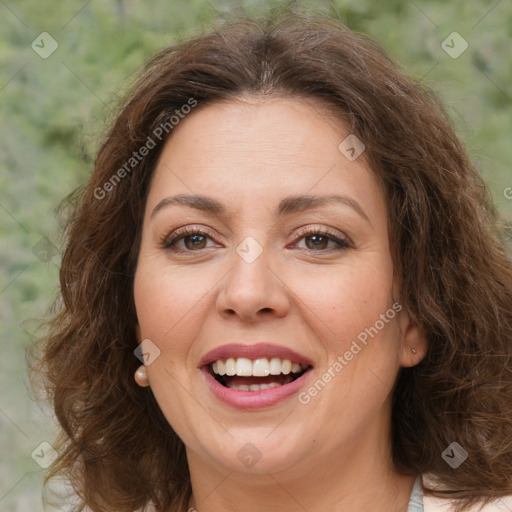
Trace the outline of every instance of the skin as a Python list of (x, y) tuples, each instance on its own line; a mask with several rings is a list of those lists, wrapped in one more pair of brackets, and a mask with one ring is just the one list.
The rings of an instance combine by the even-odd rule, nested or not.
[[(309, 99), (245, 97), (197, 108), (175, 127), (163, 150), (153, 176), (147, 200), (138, 265), (134, 285), (138, 340), (150, 339), (162, 352), (147, 369), (149, 384), (167, 420), (186, 445), (193, 491), (189, 505), (200, 512), (237, 511), (242, 503), (244, 512), (292, 511), (405, 511), (415, 477), (396, 474), (391, 463), (390, 434), (391, 390), (400, 367), (418, 364), (425, 355), (426, 342), (419, 328), (410, 320), (405, 307), (377, 333), (357, 355), (306, 405), (299, 402), (296, 395), (266, 410), (241, 411), (220, 403), (210, 392), (197, 364), (207, 352), (226, 343), (271, 341), (307, 355), (315, 364), (308, 386), (322, 376), (364, 330), (375, 324), (400, 298), (394, 279), (388, 236), (386, 205), (382, 191), (362, 155), (350, 162), (337, 148), (350, 131), (319, 104)], [(346, 204), (332, 204), (276, 218), (277, 203), (290, 194), (336, 194), (356, 200), (367, 219)], [(224, 205), (227, 215), (215, 215), (180, 205), (164, 206), (151, 219), (151, 212), (163, 198), (177, 194), (210, 195)], [(182, 226), (193, 226), (209, 234), (196, 247), (190, 238), (176, 242), (181, 254), (162, 248), (161, 240)], [(313, 244), (312, 234), (296, 235), (301, 227), (329, 228), (351, 245), (340, 249), (334, 240)], [(248, 235), (261, 245), (262, 254), (249, 265), (235, 250)], [(236, 453), (249, 442), (254, 445), (262, 458), (250, 469), (239, 460)]]

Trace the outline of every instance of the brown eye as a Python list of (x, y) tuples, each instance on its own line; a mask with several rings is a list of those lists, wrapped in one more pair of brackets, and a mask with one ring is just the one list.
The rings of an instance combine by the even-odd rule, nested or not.
[[(300, 237), (300, 240), (305, 240), (305, 245), (307, 250), (318, 252), (325, 252), (343, 250), (353, 247), (348, 241), (341, 238), (335, 233), (326, 229), (312, 229), (310, 228), (299, 233)], [(335, 244), (334, 245), (329, 247), (329, 243)]]
[(164, 240), (161, 245), (163, 249), (175, 252), (191, 252), (207, 248), (207, 239), (212, 238), (206, 233), (196, 229), (185, 229), (172, 234), (172, 235)]
[[(329, 241), (331, 241), (331, 240), (328, 236), (316, 234), (309, 236), (303, 238), (306, 240), (306, 246), (308, 246), (308, 249), (316, 250), (317, 249), (326, 249)], [(308, 240), (312, 242), (309, 244), (307, 243)]]
[[(197, 234), (195, 235), (191, 235), (182, 237), (183, 240), (186, 247), (191, 250), (204, 248), (205, 246), (206, 237), (202, 235)], [(187, 241), (190, 241), (190, 244), (187, 244)]]

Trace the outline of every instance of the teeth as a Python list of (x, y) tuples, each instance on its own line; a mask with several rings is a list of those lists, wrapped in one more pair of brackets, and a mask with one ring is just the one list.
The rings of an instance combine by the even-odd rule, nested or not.
[(259, 390), (272, 388), (280, 386), (282, 384), (274, 383), (271, 383), (267, 384), (254, 384), (250, 386), (244, 385), (228, 385), (229, 388), (238, 390), (243, 391), (259, 391)]
[(268, 376), (270, 373), (270, 366), (268, 361), (265, 357), (261, 359), (256, 359), (252, 364), (252, 374), (255, 376)]
[(229, 358), (226, 360), (225, 367), (225, 374), (229, 376), (234, 376), (236, 373), (236, 362), (234, 358)]
[(282, 374), (287, 375), (291, 373), (299, 373), (308, 368), (307, 365), (293, 363), (287, 359), (283, 360), (279, 358), (271, 358), (270, 361), (266, 358), (261, 358), (254, 360), (243, 358), (236, 358), (220, 359), (212, 363), (211, 366), (214, 373), (221, 376), (225, 375), (230, 376), (247, 376), (245, 377), (255, 376), (262, 377), (270, 375), (278, 375)]
[(277, 358), (272, 358), (270, 361), (270, 374), (273, 375), (280, 375), (282, 371), (282, 363), (281, 359)]
[(239, 376), (252, 376), (253, 368), (253, 364), (251, 360), (246, 358), (238, 358), (236, 361), (236, 375)]

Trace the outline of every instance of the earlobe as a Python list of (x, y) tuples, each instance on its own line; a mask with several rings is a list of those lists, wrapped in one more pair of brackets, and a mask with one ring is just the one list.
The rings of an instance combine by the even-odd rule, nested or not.
[(401, 344), (400, 363), (402, 367), (410, 367), (415, 366), (421, 362), (425, 356), (428, 348), (428, 343), (426, 335), (423, 329), (411, 319), (407, 311), (404, 309), (400, 314), (399, 323), (400, 321), (401, 339)]
[(141, 332), (140, 325), (137, 323), (135, 326), (135, 331), (137, 343), (140, 344), (141, 342)]

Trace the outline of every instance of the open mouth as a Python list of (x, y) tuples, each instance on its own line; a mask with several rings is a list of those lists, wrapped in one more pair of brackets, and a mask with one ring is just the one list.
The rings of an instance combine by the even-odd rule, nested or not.
[(261, 358), (252, 360), (247, 358), (235, 358), (219, 359), (207, 365), (211, 375), (224, 387), (241, 391), (257, 391), (282, 386), (290, 383), (299, 378), (306, 372), (312, 368), (311, 366), (293, 362), (287, 359), (276, 358)]

